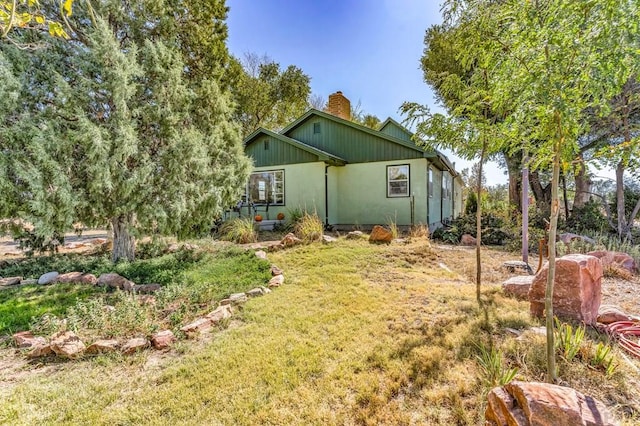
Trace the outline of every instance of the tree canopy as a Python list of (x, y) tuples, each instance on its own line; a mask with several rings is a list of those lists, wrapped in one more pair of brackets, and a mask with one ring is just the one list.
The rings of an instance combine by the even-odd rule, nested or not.
[[(6, 43), (0, 51), (0, 72), (9, 83), (1, 88), (4, 101), (0, 103), (0, 186), (6, 195), (0, 202), (0, 214), (5, 217), (20, 217), (34, 225), (36, 234), (48, 235), (69, 229), (72, 223), (79, 221), (89, 226), (111, 225), (114, 233), (113, 260), (134, 258), (134, 237), (140, 232), (164, 232), (184, 236), (208, 230), (216, 215), (238, 198), (251, 166), (243, 153), (239, 128), (234, 124), (231, 98), (222, 79), (228, 59), (225, 43), (226, 31), (224, 1), (207, 2), (210, 7), (198, 9), (195, 0), (187, 0), (178, 6), (140, 0), (124, 4), (118, 1), (101, 2), (90, 11), (79, 4), (75, 6), (69, 42), (59, 39), (47, 40), (47, 48), (25, 53)], [(191, 19), (175, 20), (175, 10), (182, 10)], [(27, 42), (45, 35), (21, 34)], [(202, 67), (198, 52), (205, 56), (210, 67)]]

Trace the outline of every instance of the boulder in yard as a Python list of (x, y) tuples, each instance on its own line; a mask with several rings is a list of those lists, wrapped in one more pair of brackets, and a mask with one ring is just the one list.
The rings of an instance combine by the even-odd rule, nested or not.
[(393, 239), (393, 235), (390, 231), (379, 225), (375, 225), (372, 230), (369, 237), (369, 243), (381, 243), (390, 244)]
[(94, 342), (86, 348), (85, 353), (86, 354), (94, 355), (104, 353), (108, 353), (117, 351), (119, 347), (119, 343), (118, 340), (112, 339), (103, 339)]
[(9, 277), (0, 279), (0, 286), (10, 286), (19, 285), (24, 277), (20, 277), (16, 276), (17, 277)]
[(247, 291), (245, 294), (250, 298), (255, 297), (263, 296), (264, 294), (264, 293), (262, 289), (263, 288), (257, 287)]
[(74, 271), (76, 272), (71, 272), (58, 275), (55, 280), (56, 283), (74, 283), (79, 282), (79, 281), (83, 274), (80, 272)]
[(365, 237), (362, 231), (356, 230), (348, 233), (346, 237), (348, 239), (362, 239)]
[(267, 256), (266, 252), (262, 250), (259, 250), (255, 252), (256, 257), (263, 260), (267, 260)]
[(617, 307), (608, 305), (604, 305), (599, 308), (597, 322), (606, 325), (610, 324), (614, 322), (623, 321), (633, 321), (637, 319), (637, 318), (627, 314)]
[(184, 326), (179, 330), (189, 335), (194, 333), (203, 332), (207, 331), (212, 328), (213, 324), (211, 320), (207, 318), (199, 318), (191, 323)]
[(34, 358), (39, 358), (49, 356), (54, 354), (53, 350), (52, 350), (50, 345), (46, 343), (42, 344), (35, 344), (27, 354), (27, 358), (33, 359)]
[(52, 284), (58, 276), (60, 274), (56, 271), (52, 271), (44, 274), (40, 276), (38, 280), (38, 284), (43, 285)]
[(86, 347), (76, 334), (71, 331), (65, 331), (63, 332), (58, 332), (51, 337), (50, 344), (51, 348), (56, 355), (67, 358), (74, 359), (80, 357), (86, 348)]
[(527, 275), (523, 276), (518, 276), (510, 278), (502, 284), (502, 289), (504, 294), (508, 296), (513, 297), (520, 300), (528, 300), (529, 292), (535, 276)]
[(21, 279), (20, 285), (34, 285), (38, 284), (38, 280), (36, 279), (23, 279), (22, 281)]
[(281, 243), (276, 243), (278, 244), (273, 244), (268, 246), (267, 249), (270, 252), (274, 252), (279, 251), (285, 248), (285, 245)]
[(208, 314), (204, 317), (209, 320), (213, 325), (221, 321), (232, 317), (232, 310), (230, 305), (219, 305), (215, 310)]
[(105, 273), (101, 274), (97, 281), (97, 285), (102, 286), (106, 286), (112, 289), (118, 289), (126, 291), (132, 291), (134, 287), (134, 283), (116, 273)]
[(469, 234), (465, 234), (461, 236), (460, 245), (467, 246), (475, 246), (477, 242), (476, 243), (476, 238)]
[(523, 261), (514, 260), (516, 261), (507, 261), (502, 264), (502, 268), (506, 269), (509, 272), (513, 273), (521, 271), (521, 272), (525, 272), (529, 274), (534, 274), (529, 264)]
[(609, 251), (604, 251), (593, 251), (586, 253), (589, 255), (594, 256), (600, 259), (603, 265), (603, 269), (607, 269), (614, 265), (627, 271), (633, 274), (638, 272), (638, 268), (636, 263), (633, 257), (626, 253), (621, 252)]
[(137, 352), (145, 349), (149, 347), (149, 342), (146, 338), (142, 337), (136, 337), (138, 338), (133, 338), (124, 343), (121, 348), (121, 352), (125, 355), (131, 355)]
[[(583, 322), (589, 325), (595, 324), (601, 301), (601, 282), (603, 274), (602, 264), (596, 257), (579, 254), (571, 254), (559, 258), (556, 262), (556, 268), (553, 297), (553, 311), (556, 316)], [(529, 293), (530, 309), (532, 315), (536, 317), (543, 317), (544, 313), (546, 285), (549, 265), (545, 265), (535, 277)]]
[(279, 268), (275, 265), (271, 265), (271, 272), (272, 276), (282, 275), (283, 274), (283, 270)]
[(284, 275), (280, 274), (281, 275), (277, 275), (270, 279), (269, 283), (268, 284), (269, 287), (278, 287), (284, 283)]
[(323, 235), (322, 238), (322, 242), (326, 244), (329, 244), (337, 241), (337, 238), (327, 235)]
[(289, 233), (285, 235), (281, 241), (281, 243), (284, 247), (288, 247), (300, 244), (302, 243), (302, 240), (297, 237), (292, 233)]
[(238, 305), (244, 303), (248, 300), (247, 295), (244, 293), (235, 293), (230, 295), (227, 299), (223, 299), (220, 303), (222, 305), (227, 305), (231, 304), (234, 305)]
[(548, 426), (567, 425), (612, 426), (617, 424), (615, 420), (604, 404), (571, 388), (545, 383), (514, 381), (504, 386), (492, 389), (488, 395), (488, 404), (485, 413), (486, 425), (510, 426), (515, 425), (531, 425)]
[(16, 333), (12, 336), (15, 344), (19, 348), (30, 348), (35, 346), (47, 344), (47, 340), (43, 337), (39, 336), (34, 336), (31, 331), (24, 331)]
[(154, 348), (160, 350), (165, 349), (171, 346), (175, 342), (176, 338), (171, 330), (162, 330), (152, 335), (151, 339), (151, 343)]

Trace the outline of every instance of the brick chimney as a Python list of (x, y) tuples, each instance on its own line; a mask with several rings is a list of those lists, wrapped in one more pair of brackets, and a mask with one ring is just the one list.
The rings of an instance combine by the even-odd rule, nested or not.
[(329, 95), (327, 108), (327, 112), (333, 115), (341, 118), (347, 120), (351, 120), (351, 116), (350, 101), (343, 95), (341, 91), (337, 91), (336, 93)]

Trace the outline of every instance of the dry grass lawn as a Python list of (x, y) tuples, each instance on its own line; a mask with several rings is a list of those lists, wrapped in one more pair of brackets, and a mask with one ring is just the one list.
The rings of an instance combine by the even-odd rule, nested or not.
[[(148, 351), (130, 358), (104, 357), (52, 364), (24, 364), (0, 371), (0, 423), (13, 424), (206, 425), (344, 425), (483, 424), (484, 398), (487, 390), (477, 360), (478, 346), (494, 344), (504, 355), (504, 366), (519, 368), (518, 379), (539, 381), (545, 376), (544, 338), (528, 331), (517, 341), (504, 328), (525, 329), (538, 323), (529, 318), (527, 303), (502, 297), (498, 285), (508, 274), (498, 266), (515, 255), (489, 249), (485, 250), (484, 296), (488, 305), (486, 313), (478, 310), (474, 286), (468, 277), (474, 275), (474, 253), (470, 249), (431, 246), (426, 240), (383, 246), (342, 239), (329, 245), (313, 244), (270, 254), (270, 260), (285, 270), (286, 283), (265, 297), (249, 300), (226, 329), (196, 341), (180, 341), (169, 354)], [(638, 362), (627, 363), (616, 350), (619, 367), (612, 377), (579, 361), (558, 362), (563, 382), (603, 400), (625, 424), (639, 424)]]

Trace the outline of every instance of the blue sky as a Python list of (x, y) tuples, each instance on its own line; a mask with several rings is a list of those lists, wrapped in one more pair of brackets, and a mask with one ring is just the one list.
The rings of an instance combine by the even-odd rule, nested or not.
[[(297, 0), (227, 0), (230, 10), (227, 22), (229, 29), (228, 47), (234, 56), (241, 57), (246, 51), (269, 56), (283, 67), (293, 64), (301, 68), (311, 79), (312, 92), (325, 97), (340, 89), (356, 105), (359, 101), (364, 112), (374, 114), (382, 120), (391, 117), (402, 123), (398, 109), (403, 101), (414, 101), (429, 105), (434, 110), (439, 110), (429, 87), (424, 83), (419, 61), (423, 51), (425, 30), (430, 26), (441, 22), (440, 2), (427, 0)], [(487, 181), (489, 185), (508, 182), (506, 176), (493, 164), (488, 168)], [(456, 162), (456, 169), (460, 170), (469, 165), (447, 152), (451, 160)]]

